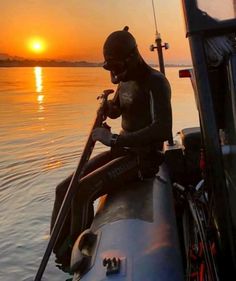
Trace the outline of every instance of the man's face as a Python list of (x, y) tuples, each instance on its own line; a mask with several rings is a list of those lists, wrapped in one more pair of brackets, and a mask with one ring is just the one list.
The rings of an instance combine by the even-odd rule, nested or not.
[(113, 83), (116, 84), (120, 82), (125, 80), (125, 76), (127, 72), (127, 69), (126, 62), (122, 60), (118, 60), (114, 58), (110, 57), (106, 58), (105, 56), (105, 61), (103, 65), (103, 68), (109, 71), (110, 71), (112, 84)]

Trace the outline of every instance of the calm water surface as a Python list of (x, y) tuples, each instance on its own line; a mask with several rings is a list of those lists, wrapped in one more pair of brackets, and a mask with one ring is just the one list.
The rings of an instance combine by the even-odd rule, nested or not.
[[(49, 226), (54, 197), (55, 186), (75, 169), (81, 152), (94, 119), (98, 103), (96, 98), (104, 89), (116, 87), (110, 83), (108, 72), (100, 68), (0, 68), (0, 215), (0, 280), (10, 281), (17, 280), (32, 280), (36, 272), (46, 247), (49, 237)], [(172, 100), (174, 124), (174, 134), (182, 128), (198, 125), (196, 108), (190, 81), (186, 79), (178, 79), (179, 68), (167, 68), (167, 75), (172, 87)], [(42, 280), (65, 280), (70, 277), (57, 269), (52, 255)], [(113, 132), (119, 132), (120, 120), (106, 122), (112, 125)], [(95, 154), (104, 149), (103, 145), (97, 145)]]

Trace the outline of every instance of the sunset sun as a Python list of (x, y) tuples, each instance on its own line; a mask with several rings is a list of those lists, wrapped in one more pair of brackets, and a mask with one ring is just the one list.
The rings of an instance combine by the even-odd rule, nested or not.
[(46, 44), (44, 40), (40, 38), (31, 38), (30, 40), (29, 38), (28, 44), (28, 48), (30, 52), (37, 54), (41, 54), (45, 52), (46, 48)]

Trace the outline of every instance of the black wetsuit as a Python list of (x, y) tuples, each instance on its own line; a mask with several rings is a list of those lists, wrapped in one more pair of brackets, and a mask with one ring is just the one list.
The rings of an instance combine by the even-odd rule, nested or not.
[[(57, 246), (54, 250), (57, 252), (57, 249), (68, 234), (70, 228), (70, 234), (73, 241), (76, 239), (80, 232), (90, 226), (93, 215), (93, 201), (100, 196), (104, 194), (109, 193), (118, 188), (126, 188), (128, 181), (140, 180), (140, 176), (145, 177), (154, 176), (157, 171), (161, 161), (160, 152), (164, 141), (170, 139), (172, 134), (172, 117), (170, 100), (171, 96), (170, 86), (166, 78), (159, 72), (151, 68), (144, 63), (135, 80), (120, 83), (113, 100), (108, 102), (108, 110), (107, 115), (111, 118), (116, 118), (122, 115), (122, 131), (118, 138), (115, 146), (109, 151), (102, 153), (90, 160), (87, 166), (85, 175), (78, 185), (78, 191), (72, 203), (72, 208), (71, 217), (69, 216), (58, 241)], [(53, 225), (69, 184), (71, 177), (70, 177), (56, 187), (56, 197), (52, 219), (52, 225)]]
[(134, 80), (126, 82), (120, 82), (115, 96), (112, 102), (114, 108), (112, 111), (112, 105), (108, 115), (111, 118), (116, 118), (122, 115), (122, 128), (124, 132), (119, 138), (116, 145), (123, 147), (130, 147), (157, 146), (170, 138), (171, 138), (172, 124), (171, 104), (170, 103), (171, 93), (170, 86), (166, 78), (159, 72), (147, 66), (143, 71), (139, 73), (139, 77)]

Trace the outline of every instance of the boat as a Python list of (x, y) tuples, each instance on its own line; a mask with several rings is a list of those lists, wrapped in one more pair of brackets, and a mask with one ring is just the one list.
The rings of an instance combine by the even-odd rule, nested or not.
[[(180, 70), (180, 77), (186, 77), (192, 81), (199, 118), (200, 127), (184, 128), (178, 133), (176, 139), (167, 142), (164, 149), (165, 159), (156, 177), (131, 184), (125, 191), (118, 191), (102, 198), (91, 226), (79, 236), (73, 247), (71, 262), (71, 269), (73, 273), (73, 280), (92, 281), (118, 280), (149, 281), (223, 281), (234, 280), (236, 272), (236, 241), (235, 237), (236, 225), (236, 175), (235, 171), (236, 149), (236, 58), (235, 50), (236, 10), (236, 0), (221, 1), (182, 0), (187, 36), (189, 41), (193, 65), (192, 69)], [(156, 41), (159, 53), (163, 47), (159, 37)]]

